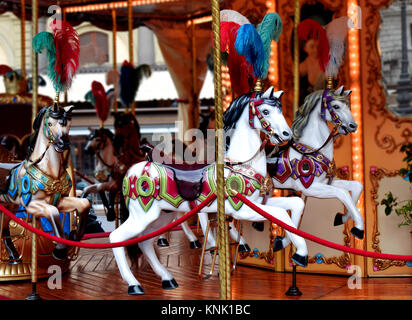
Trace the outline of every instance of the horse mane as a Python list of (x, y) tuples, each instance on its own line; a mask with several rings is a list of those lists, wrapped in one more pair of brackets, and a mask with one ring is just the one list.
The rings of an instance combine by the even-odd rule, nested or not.
[(323, 90), (318, 90), (306, 96), (303, 105), (299, 107), (296, 113), (295, 119), (292, 124), (291, 128), (293, 135), (293, 139), (298, 140), (302, 135), (302, 133), (308, 122), (310, 114), (315, 107), (322, 98)]
[(29, 143), (27, 151), (26, 159), (29, 160), (31, 155), (34, 150), (38, 135), (43, 118), (46, 112), (49, 107), (43, 107), (39, 112), (36, 117), (33, 123), (33, 127), (34, 133), (30, 135), (29, 139)]
[(110, 130), (106, 128), (99, 128), (101, 129), (96, 129), (96, 133), (98, 131), (100, 133), (108, 137), (111, 141), (112, 143), (114, 139), (114, 135), (111, 130)]
[[(248, 106), (248, 102), (251, 96), (251, 92), (246, 94), (242, 95), (235, 99), (230, 105), (223, 115), (223, 128), (225, 132), (229, 130), (229, 129), (233, 129), (236, 128), (236, 124), (240, 117), (246, 106)], [(256, 96), (258, 98), (263, 94), (261, 93), (257, 93)]]
[(140, 141), (141, 134), (140, 133), (140, 126), (135, 116), (132, 115), (134, 114), (121, 112), (119, 113), (115, 113), (114, 117), (115, 115), (114, 127), (117, 128), (123, 127), (124, 125), (129, 123), (132, 122)]

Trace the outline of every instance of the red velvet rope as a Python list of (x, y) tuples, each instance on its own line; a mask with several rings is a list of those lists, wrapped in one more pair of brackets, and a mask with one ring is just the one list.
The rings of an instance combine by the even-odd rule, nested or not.
[(270, 215), (266, 212), (257, 206), (241, 194), (237, 193), (236, 197), (255, 211), (270, 221), (295, 234), (328, 247), (338, 250), (358, 255), (380, 259), (398, 260), (407, 261), (412, 261), (412, 255), (402, 255), (386, 254), (361, 250), (337, 244), (317, 237), (305, 232), (292, 227)]
[(23, 227), (36, 234), (42, 236), (51, 240), (57, 242), (70, 246), (75, 246), (85, 248), (93, 249), (112, 248), (132, 245), (142, 241), (144, 241), (162, 234), (166, 232), (185, 221), (192, 216), (197, 213), (215, 199), (216, 195), (213, 193), (197, 206), (187, 213), (180, 218), (165, 226), (155, 231), (140, 237), (124, 241), (113, 243), (87, 243), (69, 240), (65, 239), (55, 236), (33, 227), (21, 219), (17, 217), (3, 206), (0, 203), (0, 211), (1, 211)]

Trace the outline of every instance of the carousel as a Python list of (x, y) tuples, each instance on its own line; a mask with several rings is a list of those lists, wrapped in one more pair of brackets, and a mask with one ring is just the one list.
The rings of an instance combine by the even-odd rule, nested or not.
[[(262, 1), (221, 1), (199, 2), (182, 0), (112, 1), (36, 1), (14, 0), (0, 3), (0, 14), (11, 12), (20, 19), (20, 70), (0, 62), (0, 69), (6, 93), (0, 93), (0, 215), (0, 298), (16, 300), (135, 300), (224, 300), (323, 299), (408, 300), (412, 299), (411, 182), (411, 115), (394, 112), (386, 103), (387, 92), (382, 84), (380, 51), (377, 36), (380, 27), (379, 10), (391, 5), (391, 1)], [(136, 64), (134, 29), (144, 26), (152, 30), (178, 96), (173, 115), (181, 124), (175, 137), (158, 146), (140, 133), (145, 120), (164, 122), (169, 107), (147, 109), (145, 119), (136, 96), (140, 87), (154, 72), (149, 64)], [(82, 45), (77, 29), (85, 21), (112, 34), (110, 53), (112, 68), (107, 72), (105, 85), (95, 79), (87, 84), (88, 91), (82, 103), (70, 99), (79, 71)], [(209, 69), (213, 73), (214, 103), (202, 124), (200, 93)], [(114, 226), (110, 232), (91, 230), (96, 224), (92, 199), (100, 198), (104, 209), (101, 218)], [(80, 153), (73, 146), (73, 129), (88, 127)], [(86, 154), (93, 159), (93, 174), (82, 172), (79, 158)], [(127, 32), (128, 52), (118, 52), (117, 33)], [(39, 87), (46, 84), (45, 77), (55, 93), (50, 97), (39, 94)], [(26, 38), (30, 36), (31, 70), (26, 70)], [(47, 74), (39, 74), (39, 55), (46, 59)], [(48, 19), (46, 29), (39, 31), (39, 18)], [(128, 59), (119, 65), (117, 55), (128, 54)], [(26, 33), (27, 21), (31, 21), (31, 34)], [(202, 134), (202, 144), (194, 133)], [(159, 82), (157, 91), (165, 90)]]

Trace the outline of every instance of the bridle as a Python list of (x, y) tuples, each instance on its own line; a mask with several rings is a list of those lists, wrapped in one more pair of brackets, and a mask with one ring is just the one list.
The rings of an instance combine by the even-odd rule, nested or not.
[(243, 161), (233, 161), (229, 159), (225, 158), (225, 164), (232, 166), (237, 165), (242, 165), (248, 163), (258, 155), (264, 148), (269, 141), (270, 137), (274, 136), (274, 131), (269, 122), (262, 113), (259, 107), (264, 104), (266, 104), (281, 109), (281, 102), (277, 99), (256, 98), (256, 91), (254, 91), (251, 96), (249, 100), (249, 124), (252, 129), (255, 129), (254, 122), (254, 115), (258, 118), (265, 134), (265, 138), (263, 140), (261, 145), (254, 155), (250, 159)]
[(100, 153), (106, 146), (106, 141), (108, 138), (105, 134), (98, 134), (96, 130), (89, 138), (89, 141), (94, 139), (98, 137), (102, 138), (102, 139), (97, 145), (95, 149), (95, 153), (98, 158), (103, 164), (103, 165), (107, 167), (111, 170), (113, 170), (115, 166), (114, 164), (112, 165), (107, 164), (101, 156)]

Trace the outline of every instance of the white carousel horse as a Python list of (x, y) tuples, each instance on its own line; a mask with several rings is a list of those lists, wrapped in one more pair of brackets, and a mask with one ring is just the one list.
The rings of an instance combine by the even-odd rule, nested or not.
[[(104, 205), (108, 210), (107, 217), (109, 221), (113, 221), (115, 217), (114, 204), (114, 200), (117, 193), (121, 191), (121, 183), (128, 167), (120, 161), (116, 153), (113, 143), (113, 134), (110, 130), (105, 128), (95, 129), (88, 128), (91, 132), (84, 148), (85, 152), (91, 154), (95, 154), (95, 176), (99, 183), (87, 186), (80, 197), (85, 198), (89, 193), (100, 194)], [(181, 226), (187, 238), (189, 239), (191, 248), (199, 248), (200, 244), (196, 236), (185, 221)], [(126, 220), (128, 216), (127, 208), (124, 207), (123, 201), (121, 201), (121, 214), (120, 216), (122, 221)], [(158, 244), (162, 246), (166, 246), (166, 237), (162, 234), (159, 238)], [(109, 192), (109, 201), (106, 200), (105, 192)], [(176, 213), (177, 216), (182, 214)]]
[[(263, 149), (260, 153), (258, 147), (261, 143), (260, 130), (269, 135), (272, 143), (278, 143), (291, 137), (291, 132), (282, 114), (279, 93), (273, 95), (273, 87), (264, 92), (243, 95), (233, 101), (224, 116), (225, 130), (235, 129), (230, 137), (230, 141), (226, 155), (233, 161), (243, 161), (252, 158), (249, 164), (235, 167), (225, 166), (227, 200), (225, 200), (225, 213), (237, 220), (258, 221), (264, 221), (265, 218), (237, 200), (231, 193), (233, 189), (245, 195), (250, 200), (255, 202), (260, 199), (259, 190), (260, 186), (266, 173), (266, 156)], [(182, 166), (158, 164), (153, 162), (143, 161), (132, 166), (128, 171), (123, 183), (123, 193), (128, 203), (130, 215), (126, 221), (110, 234), (110, 242), (117, 242), (126, 240), (152, 232), (170, 223), (174, 216), (167, 211), (188, 211), (197, 201), (201, 201), (216, 190), (216, 167), (214, 163), (186, 172)], [(174, 278), (159, 261), (154, 250), (153, 238), (139, 243), (140, 248), (154, 271), (162, 280), (162, 287), (166, 289), (176, 288), (177, 284)], [(114, 254), (121, 276), (129, 285), (128, 294), (144, 294), (144, 290), (129, 268), (123, 246), (113, 249)], [(297, 249), (291, 260), (301, 264), (307, 263), (307, 247), (303, 238), (291, 234), (289, 235)], [(284, 209), (258, 204), (260, 208), (289, 225), (294, 226), (292, 221)], [(208, 212), (217, 212), (217, 206), (216, 200), (201, 211)]]
[[(72, 183), (71, 179), (66, 170), (67, 158), (71, 153), (67, 150), (70, 148), (69, 133), (71, 122), (71, 112), (73, 107), (62, 108), (56, 105), (41, 109), (34, 122), (33, 127), (35, 131), (30, 144), (27, 158), (11, 170), (8, 192), (0, 195), (0, 201), (22, 205), (28, 214), (36, 216), (43, 216), (48, 219), (56, 236), (63, 238), (64, 234), (60, 219), (60, 212), (70, 212), (79, 211), (80, 221), (77, 232), (69, 235), (71, 240), (80, 240), (85, 231), (87, 217), (90, 205), (87, 199), (81, 199), (74, 197), (68, 196)], [(57, 243), (52, 255), (57, 259), (64, 260), (67, 256), (67, 247), (63, 244)]]
[[(345, 90), (342, 86), (336, 90), (329, 89), (317, 91), (307, 96), (304, 103), (299, 109), (295, 120), (292, 125), (293, 139), (289, 147), (285, 150), (281, 150), (273, 157), (268, 157), (268, 172), (272, 177), (274, 187), (280, 189), (292, 189), (300, 192), (304, 195), (319, 198), (337, 198), (342, 202), (347, 210), (345, 215), (337, 214), (334, 222), (335, 226), (346, 223), (351, 217), (356, 225), (350, 231), (357, 238), (362, 239), (364, 235), (364, 223), (361, 215), (356, 205), (363, 189), (362, 184), (357, 181), (337, 180), (333, 178), (335, 174), (335, 164), (333, 158), (333, 136), (336, 132), (345, 135), (356, 131), (357, 125), (351, 113), (349, 96), (352, 90)], [(278, 236), (275, 241), (274, 247), (275, 251), (285, 248), (291, 242), (287, 237), (283, 238)], [(291, 216), (295, 225), (299, 225), (302, 211), (294, 211)], [(269, 205), (280, 205), (278, 197), (267, 200)], [(328, 125), (328, 121), (335, 126), (331, 133)]]

